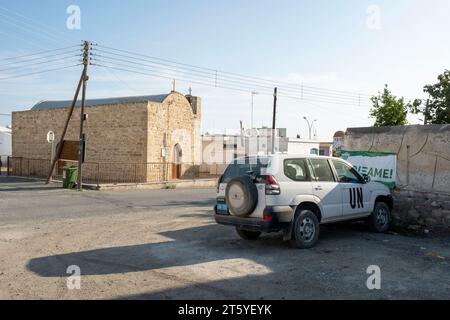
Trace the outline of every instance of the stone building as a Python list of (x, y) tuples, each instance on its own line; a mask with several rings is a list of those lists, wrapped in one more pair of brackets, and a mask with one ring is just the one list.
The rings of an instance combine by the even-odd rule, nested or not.
[[(190, 95), (186, 96), (174, 91), (168, 94), (147, 96), (86, 100), (86, 112), (88, 117), (85, 123), (86, 145), (86, 153), (84, 173), (88, 178), (111, 182), (125, 182), (130, 181), (147, 182), (176, 179), (186, 177), (201, 161), (201, 143), (200, 134), (201, 112), (201, 99)], [(17, 163), (15, 170), (29, 170), (30, 162), (34, 171), (45, 171), (41, 162), (37, 168), (38, 160), (51, 160), (51, 147), (46, 139), (47, 133), (52, 130), (55, 134), (55, 141), (59, 142), (71, 101), (46, 101), (36, 104), (30, 111), (14, 112), (12, 116), (12, 152), (14, 159), (30, 159), (27, 168), (21, 163), (21, 169)], [(79, 138), (80, 102), (78, 102), (70, 123), (65, 140), (75, 145)], [(42, 172), (34, 172), (34, 175), (42, 175)]]

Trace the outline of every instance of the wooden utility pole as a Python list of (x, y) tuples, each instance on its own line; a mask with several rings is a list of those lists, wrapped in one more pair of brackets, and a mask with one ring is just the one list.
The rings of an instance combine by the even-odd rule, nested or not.
[(87, 41), (84, 42), (83, 59), (83, 63), (84, 67), (83, 72), (83, 81), (82, 98), (80, 114), (80, 130), (79, 134), (78, 157), (78, 168), (77, 187), (78, 191), (82, 191), (82, 166), (84, 161), (85, 141), (86, 141), (84, 131), (84, 121), (86, 120), (85, 109), (86, 92), (87, 86), (87, 82), (89, 79), (87, 72), (88, 70), (90, 55), (90, 43)]
[(274, 97), (273, 114), (272, 133), (272, 154), (275, 154), (275, 144), (276, 126), (276, 121), (277, 103), (277, 98), (278, 88), (274, 88)]
[(73, 112), (76, 105), (81, 88), (84, 81), (85, 76), (84, 69), (83, 72), (80, 78), (72, 103), (67, 116), (63, 130), (61, 135), (60, 140), (57, 146), (57, 149), (55, 153), (51, 163), (50, 168), (47, 179), (46, 184), (50, 183), (52, 179), (53, 172), (57, 163), (60, 159), (61, 155), (63, 149), (64, 141)]

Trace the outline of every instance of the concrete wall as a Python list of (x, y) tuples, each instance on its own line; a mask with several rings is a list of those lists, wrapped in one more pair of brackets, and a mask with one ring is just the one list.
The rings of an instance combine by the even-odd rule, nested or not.
[(424, 192), (437, 192), (450, 194), (450, 125), (430, 125), (426, 126), (411, 126), (376, 128), (356, 128), (348, 129), (345, 139), (345, 144), (344, 149), (348, 151), (368, 151), (390, 152), (398, 154), (398, 171), (397, 184), (400, 188), (410, 190)]
[(430, 226), (437, 226), (450, 227), (450, 125), (429, 125), (427, 126), (411, 126), (376, 128), (356, 128), (348, 129), (346, 135), (344, 149), (348, 151), (368, 151), (397, 153), (397, 183), (398, 189), (394, 193), (396, 204), (395, 217), (400, 221)]

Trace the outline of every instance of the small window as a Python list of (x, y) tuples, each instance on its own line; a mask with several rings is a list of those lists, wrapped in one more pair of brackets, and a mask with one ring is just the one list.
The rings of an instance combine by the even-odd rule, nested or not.
[(310, 150), (310, 154), (313, 155), (318, 155), (319, 154), (319, 150), (315, 148), (314, 148)]
[(284, 172), (286, 176), (287, 177), (292, 180), (297, 181), (306, 181), (308, 180), (305, 162), (304, 159), (288, 159), (290, 160), (285, 160), (284, 165)]
[(327, 159), (310, 159), (311, 168), (311, 172), (313, 179), (313, 180), (321, 182), (335, 182), (334, 177), (330, 166)]
[(333, 160), (333, 164), (336, 170), (339, 182), (342, 183), (363, 183), (363, 180), (353, 167), (352, 167), (341, 161), (335, 160)]

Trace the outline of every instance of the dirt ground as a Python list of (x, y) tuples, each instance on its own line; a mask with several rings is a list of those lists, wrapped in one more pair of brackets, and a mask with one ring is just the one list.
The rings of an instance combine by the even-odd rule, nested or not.
[[(322, 227), (319, 245), (311, 250), (292, 250), (279, 234), (266, 235), (254, 243), (241, 240), (232, 228), (214, 224), (212, 211), (215, 189), (181, 190), (88, 191), (80, 192), (63, 190), (56, 186), (45, 186), (37, 182), (0, 178), (0, 299), (429, 299), (450, 299), (450, 237), (444, 236), (409, 237), (394, 233), (383, 235), (370, 233), (362, 224), (348, 224)], [(377, 265), (381, 270), (381, 290), (369, 290), (366, 285), (367, 267)], [(81, 272), (81, 289), (69, 290), (67, 267), (77, 265)]]

